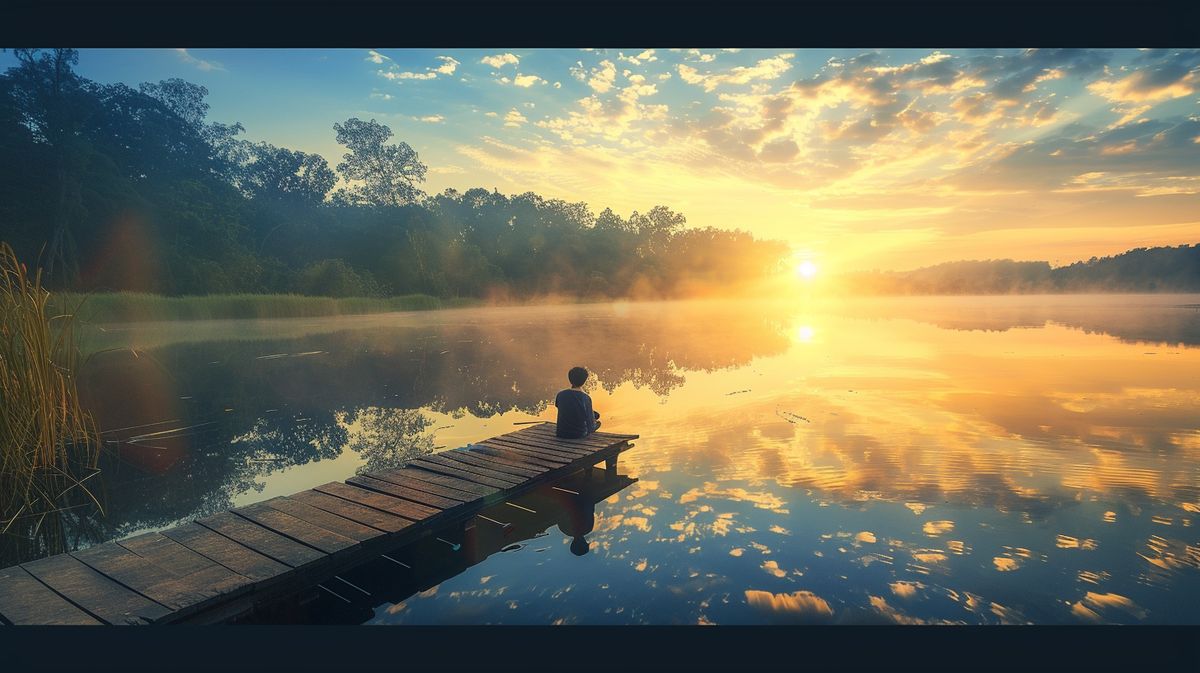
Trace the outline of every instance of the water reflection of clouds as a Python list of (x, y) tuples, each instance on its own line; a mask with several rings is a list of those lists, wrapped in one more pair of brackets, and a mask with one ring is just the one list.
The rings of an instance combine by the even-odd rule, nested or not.
[(1088, 591), (1081, 600), (1072, 604), (1071, 610), (1074, 615), (1086, 621), (1103, 622), (1111, 618), (1115, 621), (1123, 621), (1128, 617), (1138, 620), (1144, 619), (1149, 613), (1127, 597), (1113, 593), (1100, 593)]
[[(1191, 411), (1196, 405), (1195, 385), (1178, 364), (1149, 371), (1137, 366), (1098, 366), (1094, 359), (1110, 359), (1128, 346), (1110, 341), (1088, 362), (1064, 364), (1063, 354), (1077, 350), (1073, 341), (1094, 339), (1087, 334), (1063, 332), (1039, 335), (1049, 356), (1014, 366), (1003, 354), (970, 353), (970, 335), (940, 335), (940, 341), (964, 341), (939, 350), (941, 355), (926, 362), (927, 352), (913, 355), (936, 373), (880, 380), (897, 372), (893, 362), (883, 370), (858, 360), (853, 344), (840, 349), (835, 339), (826, 344), (830, 361), (854, 357), (856, 377), (824, 377), (828, 369), (809, 370), (803, 381), (822, 393), (786, 392), (787, 387), (764, 386), (775, 393), (728, 406), (712, 402), (693, 412), (684, 405), (674, 410), (686, 431), (659, 430), (647, 443), (653, 444), (653, 456), (637, 461), (650, 471), (680, 470), (715, 473), (719, 481), (771, 479), (787, 485), (812, 487), (847, 500), (874, 496), (889, 499), (910, 498), (914, 509), (944, 498), (1026, 512), (1039, 519), (1073, 501), (1076, 489), (1149, 499), (1172, 496), (1195, 486), (1185, 462), (1156, 461), (1153, 455), (1129, 453), (1130, 448), (1193, 450), (1197, 443)], [(888, 350), (904, 351), (904, 337), (928, 341), (939, 332), (910, 325), (915, 334), (887, 341)], [(776, 412), (791, 408), (806, 421), (795, 424)], [(1094, 396), (1088, 409), (1071, 408), (1071, 401)], [(1122, 402), (1121, 391), (1129, 387), (1136, 393)], [(1057, 486), (1046, 478), (1057, 472), (1061, 477)], [(673, 418), (659, 418), (656, 426), (672, 424)], [(795, 371), (782, 363), (774, 371)]]
[(805, 617), (826, 618), (833, 616), (833, 612), (828, 602), (824, 599), (810, 591), (805, 590), (776, 594), (768, 591), (756, 590), (745, 590), (745, 598), (748, 604), (754, 609), (801, 618)]
[[(643, 434), (621, 463), (642, 480), (597, 512), (593, 556), (614, 563), (605, 580), (633, 573), (655, 584), (637, 584), (648, 600), (716, 574), (730, 584), (731, 600), (685, 592), (694, 621), (783, 621), (787, 614), (850, 610), (846, 619), (1019, 622), (1027, 619), (1068, 621), (1090, 612), (1103, 622), (1141, 619), (1106, 595), (1129, 596), (1150, 619), (1167, 614), (1139, 591), (1196, 585), (1200, 546), (1186, 528), (1200, 505), (1200, 444), (1193, 413), (1200, 404), (1200, 348), (1145, 356), (1149, 349), (1058, 325), (1005, 332), (952, 331), (910, 320), (867, 320), (848, 311), (806, 312), (801, 325), (781, 312), (772, 323), (753, 310), (628, 307), (622, 317), (603, 308), (518, 312), (500, 320), (475, 311), (398, 330), (380, 325), (304, 347), (329, 350), (328, 357), (272, 361), (276, 388), (330, 378), (332, 386), (318, 406), (366, 419), (377, 410), (391, 410), (379, 427), (395, 427), (400, 438), (380, 459), (505, 432), (513, 421), (553, 417), (545, 402), (561, 384), (561, 360), (580, 358), (596, 372), (595, 404), (615, 428)], [(1021, 602), (1050, 600), (1015, 588), (1023, 582), (1052, 587), (1051, 567), (1081, 592), (1031, 607)], [(598, 609), (598, 614), (653, 621), (651, 607), (635, 615)], [(247, 425), (260, 441), (277, 435), (253, 422)], [(363, 434), (359, 446), (389, 445)], [(809, 595), (829, 611), (811, 611)], [(300, 458), (322, 453), (299, 446)], [(522, 597), (517, 612), (533, 609)], [(797, 592), (797, 576), (810, 585)]]

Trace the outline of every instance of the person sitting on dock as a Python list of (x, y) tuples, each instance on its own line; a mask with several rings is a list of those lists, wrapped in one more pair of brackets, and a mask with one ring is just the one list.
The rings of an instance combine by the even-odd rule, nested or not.
[(591, 397), (581, 390), (589, 375), (585, 368), (576, 366), (567, 373), (572, 387), (561, 391), (556, 395), (555, 404), (558, 410), (556, 433), (558, 437), (576, 439), (584, 437), (597, 431), (600, 426), (599, 413), (593, 411)]

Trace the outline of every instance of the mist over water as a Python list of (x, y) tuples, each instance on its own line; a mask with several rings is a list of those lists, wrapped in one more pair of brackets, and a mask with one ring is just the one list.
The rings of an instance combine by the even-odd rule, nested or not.
[(515, 422), (555, 418), (551, 402), (573, 364), (593, 371), (590, 392), (608, 430), (642, 435), (620, 464), (637, 482), (597, 505), (588, 554), (575, 556), (560, 529), (478, 564), (400, 603), (378, 605), (370, 621), (386, 623), (1198, 623), (1200, 618), (1200, 353), (1200, 295), (963, 297), (774, 302), (674, 302), (470, 309), (347, 318), (107, 325), (86, 334), (92, 355), (82, 386), (110, 439), (104, 474), (109, 515), (83, 542), (118, 538), (308, 487), (513, 430)]

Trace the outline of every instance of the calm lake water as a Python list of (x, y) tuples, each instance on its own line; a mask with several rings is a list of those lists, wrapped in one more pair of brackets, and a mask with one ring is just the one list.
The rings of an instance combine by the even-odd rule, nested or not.
[(1200, 296), (922, 298), (833, 302), (686, 302), (475, 309), (346, 318), (106, 325), (87, 334), (94, 356), (83, 378), (104, 428), (117, 431), (105, 465), (108, 516), (89, 539), (116, 539), (305, 488), (516, 429), (515, 422), (555, 418), (551, 402), (573, 364), (593, 371), (590, 392), (608, 430), (642, 435), (621, 461), (621, 473), (637, 480), (595, 504), (587, 554), (576, 555), (561, 527), (545, 520), (535, 534), (403, 600), (378, 599), (352, 620), (373, 623), (664, 624), (873, 623), (1200, 623)]

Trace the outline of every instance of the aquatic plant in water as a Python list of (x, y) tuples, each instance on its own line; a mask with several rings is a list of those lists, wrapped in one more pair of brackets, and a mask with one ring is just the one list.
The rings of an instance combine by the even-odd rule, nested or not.
[(53, 314), (48, 310), (50, 292), (43, 288), (40, 269), (31, 277), (8, 244), (0, 242), (0, 567), (66, 550), (70, 522), (85, 523), (90, 516), (104, 511), (96, 494), (98, 484), (99, 434), (92, 416), (80, 406), (74, 374), (78, 356), (74, 341), (73, 316), (67, 313)]

